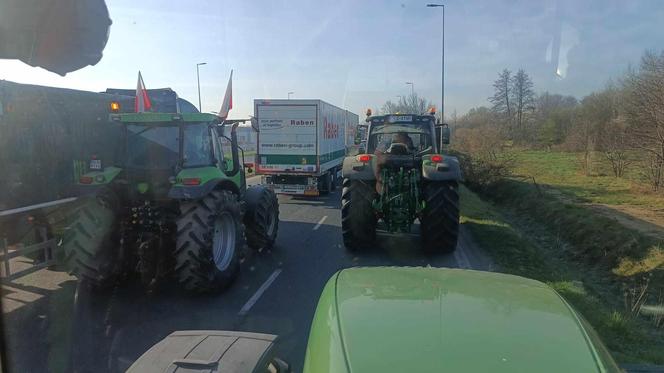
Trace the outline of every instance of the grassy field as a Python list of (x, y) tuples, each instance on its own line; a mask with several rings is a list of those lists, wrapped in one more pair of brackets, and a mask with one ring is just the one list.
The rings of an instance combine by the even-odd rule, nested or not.
[(591, 270), (587, 262), (570, 254), (575, 249), (564, 243), (559, 234), (552, 234), (547, 226), (533, 222), (529, 215), (504, 206), (497, 206), (481, 199), (463, 186), (461, 192), (461, 222), (469, 229), (477, 243), (490, 255), (499, 267), (499, 271), (533, 278), (547, 283), (554, 288), (580, 312), (598, 332), (618, 361), (624, 363), (649, 363), (664, 364), (664, 330), (654, 327), (650, 321), (627, 314), (624, 310), (623, 299), (615, 294), (622, 290), (616, 287), (616, 283), (607, 277), (605, 270)]
[[(664, 209), (664, 196), (651, 191), (639, 181), (639, 169), (635, 165), (625, 178), (613, 178), (609, 165), (596, 153), (593, 171), (589, 177), (583, 172), (579, 154), (559, 152), (521, 150), (515, 152), (514, 176), (498, 183), (483, 191), (482, 197), (492, 201), (493, 207), (472, 198), (466, 203), (467, 219), (477, 216), (486, 224), (471, 223), (480, 244), (494, 254), (496, 262), (512, 273), (521, 274), (548, 282), (579, 308), (598, 330), (622, 362), (642, 361), (664, 363), (664, 325), (662, 311), (664, 303), (664, 232), (660, 210)], [(653, 349), (641, 344), (645, 339), (658, 348)], [(645, 314), (641, 309), (656, 309), (655, 314)], [(488, 216), (482, 209), (495, 212)]]
[(516, 162), (513, 174), (523, 176), (534, 177), (537, 184), (553, 187), (564, 196), (582, 202), (588, 202), (612, 205), (620, 205), (625, 204), (660, 209), (664, 209), (664, 199), (661, 194), (650, 192), (648, 186), (641, 183), (638, 165), (634, 164), (629, 167), (625, 178), (615, 178), (612, 174), (609, 163), (598, 152), (593, 155), (593, 168), (590, 176), (585, 175), (581, 166), (581, 155), (576, 153), (526, 150), (515, 150)]

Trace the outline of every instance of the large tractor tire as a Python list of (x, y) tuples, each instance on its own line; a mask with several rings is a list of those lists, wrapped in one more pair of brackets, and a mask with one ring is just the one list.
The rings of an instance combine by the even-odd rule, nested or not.
[(342, 231), (344, 244), (347, 249), (353, 251), (357, 250), (364, 246), (372, 244), (376, 238), (376, 226), (377, 220), (373, 210), (372, 204), (375, 194), (373, 183), (367, 182), (360, 180), (352, 180), (345, 178), (343, 181), (341, 214), (342, 216)]
[(253, 249), (268, 249), (272, 247), (276, 239), (278, 230), (279, 218), (279, 206), (276, 194), (271, 190), (262, 186), (255, 186), (247, 189), (245, 194), (246, 210), (244, 217), (245, 231), (248, 246)]
[(222, 290), (229, 286), (239, 273), (239, 257), (244, 244), (244, 235), (241, 217), (241, 206), (236, 196), (229, 191), (214, 191), (199, 200), (181, 203), (180, 209), (181, 213), (177, 220), (177, 234), (175, 254), (175, 273), (179, 284), (185, 291), (193, 293), (207, 293)]
[(74, 212), (72, 220), (64, 234), (62, 245), (65, 257), (65, 264), (69, 272), (81, 280), (100, 290), (107, 289), (113, 286), (122, 269), (122, 254), (116, 214), (111, 208), (111, 204), (104, 202), (99, 199), (91, 199)]
[(456, 249), (459, 226), (459, 205), (458, 184), (454, 181), (446, 182), (430, 182), (425, 184), (423, 194), (425, 201), (425, 207), (422, 212), (421, 225), (422, 244), (425, 251), (432, 254), (439, 253), (451, 253)]

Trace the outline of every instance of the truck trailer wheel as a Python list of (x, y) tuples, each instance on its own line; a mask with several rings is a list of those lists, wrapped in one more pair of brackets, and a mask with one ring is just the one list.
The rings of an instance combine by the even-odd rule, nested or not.
[(332, 176), (331, 172), (329, 172), (324, 175), (319, 177), (318, 179), (319, 193), (322, 195), (326, 195), (330, 193), (332, 189)]
[(335, 169), (330, 172), (331, 177), (331, 191), (335, 191), (337, 187), (338, 181), (337, 174), (338, 176), (338, 171), (339, 170)]
[(121, 271), (122, 259), (117, 221), (114, 211), (110, 209), (108, 204), (100, 203), (100, 199), (90, 199), (75, 212), (71, 223), (65, 231), (62, 243), (65, 259), (65, 264), (69, 272), (75, 276), (81, 281), (85, 281), (98, 290), (109, 289), (114, 283)]
[(347, 249), (353, 251), (365, 246), (374, 243), (376, 236), (376, 224), (377, 220), (373, 210), (372, 203), (374, 198), (375, 190), (372, 182), (367, 182), (360, 180), (352, 180), (345, 178), (343, 181), (341, 214), (342, 216), (342, 231), (344, 244)]
[(246, 208), (244, 219), (246, 237), (248, 246), (255, 249), (271, 248), (276, 240), (278, 230), (279, 216), (279, 207), (276, 194), (271, 190), (262, 186), (255, 186), (247, 189), (245, 194)]
[(226, 288), (237, 276), (239, 272), (239, 256), (244, 244), (244, 236), (241, 218), (241, 206), (235, 195), (229, 191), (213, 191), (205, 197), (199, 200), (181, 203), (180, 209), (181, 213), (177, 220), (177, 236), (175, 254), (175, 273), (179, 284), (184, 290), (194, 293), (208, 293)]
[(425, 208), (422, 212), (421, 225), (422, 244), (425, 251), (431, 253), (451, 253), (456, 249), (459, 225), (459, 207), (458, 184), (454, 181), (446, 182), (430, 182), (425, 184), (423, 195), (425, 199)]

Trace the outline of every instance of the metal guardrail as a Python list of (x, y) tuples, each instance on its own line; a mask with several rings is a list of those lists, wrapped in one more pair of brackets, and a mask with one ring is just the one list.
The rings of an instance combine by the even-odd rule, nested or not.
[[(22, 246), (17, 249), (9, 251), (7, 240), (3, 238), (0, 256), (1, 267), (0, 265), (0, 282), (7, 283), (12, 281), (18, 278), (26, 276), (39, 270), (55, 264), (54, 253), (58, 247), (55, 239), (50, 239), (40, 243), (28, 246)], [(24, 257), (30, 254), (39, 252), (42, 251), (44, 260), (29, 267), (12, 273), (11, 269), (10, 260), (19, 257)]]

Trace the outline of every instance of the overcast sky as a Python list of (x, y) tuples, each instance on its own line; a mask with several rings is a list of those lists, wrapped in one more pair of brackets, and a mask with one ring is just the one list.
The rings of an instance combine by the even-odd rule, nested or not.
[[(253, 114), (252, 102), (256, 98), (286, 98), (288, 91), (294, 92), (293, 98), (319, 98), (360, 114), (368, 107), (379, 108), (386, 101), (411, 92), (405, 81), (414, 82), (415, 91), (440, 105), (441, 8), (425, 8), (426, 1), (373, 1), (339, 0), (324, 2), (300, 0), (220, 1), (107, 0), (113, 23), (108, 44), (99, 63), (63, 77), (14, 61), (0, 61), (0, 78), (18, 82), (100, 91), (108, 87), (135, 88), (137, 71), (141, 69), (147, 88), (171, 87), (182, 97), (197, 105), (196, 62), (208, 62), (201, 69), (203, 111), (219, 110), (230, 70), (234, 69), (234, 109), (230, 116), (238, 118)], [(617, 77), (631, 65), (636, 65), (645, 49), (664, 50), (664, 1), (615, 1), (533, 0), (473, 1), (445, 0), (446, 115), (456, 109), (460, 115), (473, 106), (488, 105), (486, 98), (492, 94), (492, 83), (501, 69), (524, 69), (532, 76), (537, 93), (545, 90), (581, 97), (604, 86), (608, 79)]]

